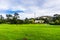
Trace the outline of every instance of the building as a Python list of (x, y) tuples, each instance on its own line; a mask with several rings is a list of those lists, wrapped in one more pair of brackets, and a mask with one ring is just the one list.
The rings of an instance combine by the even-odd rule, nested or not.
[(44, 20), (35, 20), (35, 23), (44, 23)]

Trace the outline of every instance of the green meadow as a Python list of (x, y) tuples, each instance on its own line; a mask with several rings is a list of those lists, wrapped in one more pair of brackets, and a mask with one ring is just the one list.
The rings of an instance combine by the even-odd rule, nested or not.
[(56, 25), (42, 24), (0, 24), (0, 40), (60, 40), (60, 25)]

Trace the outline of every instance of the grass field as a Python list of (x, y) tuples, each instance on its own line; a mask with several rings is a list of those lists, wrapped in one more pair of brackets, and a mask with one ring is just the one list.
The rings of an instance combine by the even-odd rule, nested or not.
[(0, 40), (60, 40), (60, 26), (59, 25), (55, 25), (41, 24), (22, 24), (18, 25), (12, 24), (14, 25), (8, 24), (0, 24)]

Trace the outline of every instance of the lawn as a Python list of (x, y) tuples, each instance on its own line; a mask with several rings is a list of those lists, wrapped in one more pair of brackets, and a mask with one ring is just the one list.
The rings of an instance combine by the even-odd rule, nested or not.
[(56, 25), (42, 24), (18, 24), (20, 25), (16, 24), (18, 25), (12, 24), (0, 24), (0, 40), (60, 40), (60, 25)]

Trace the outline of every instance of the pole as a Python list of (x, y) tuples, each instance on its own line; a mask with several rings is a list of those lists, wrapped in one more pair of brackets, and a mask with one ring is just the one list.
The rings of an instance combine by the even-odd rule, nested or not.
[(36, 13), (34, 13), (34, 18), (36, 18)]

